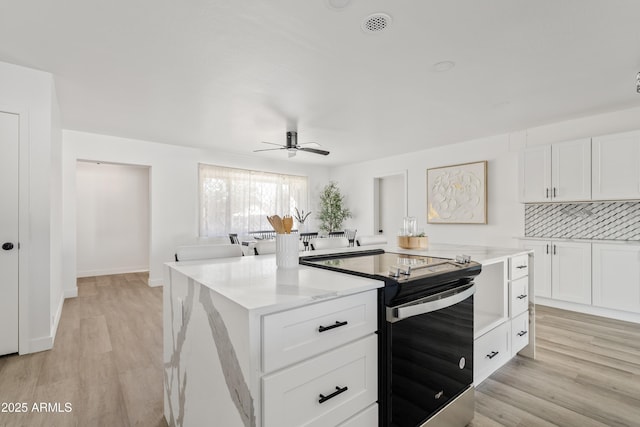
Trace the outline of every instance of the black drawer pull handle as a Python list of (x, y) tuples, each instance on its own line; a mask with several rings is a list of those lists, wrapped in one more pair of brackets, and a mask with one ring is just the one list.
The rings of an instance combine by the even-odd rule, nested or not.
[(527, 334), (527, 331), (522, 331), (516, 334), (519, 335), (517, 336), (521, 337)]
[(336, 321), (335, 324), (328, 326), (319, 326), (318, 330), (320, 333), (336, 328), (347, 325), (349, 323), (346, 321), (342, 322)]
[(518, 269), (522, 269), (527, 268), (527, 265), (520, 265), (515, 267)]
[(528, 296), (525, 294), (523, 294), (516, 297), (516, 298), (521, 300), (522, 299), (526, 298)]
[(338, 386), (336, 386), (336, 391), (327, 396), (325, 396), (322, 394), (319, 395), (319, 400), (317, 401), (321, 404), (344, 392), (348, 390), (348, 387), (346, 386), (342, 388)]
[(495, 356), (499, 354), (499, 352), (497, 351), (493, 351), (489, 354), (485, 356), (490, 359), (491, 359), (495, 357)]

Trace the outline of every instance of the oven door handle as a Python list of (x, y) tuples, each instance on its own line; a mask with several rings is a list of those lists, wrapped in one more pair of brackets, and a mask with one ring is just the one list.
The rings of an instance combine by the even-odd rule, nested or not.
[(386, 320), (391, 323), (397, 322), (407, 318), (440, 310), (454, 305), (463, 301), (475, 293), (475, 283), (455, 289), (455, 291), (449, 290), (425, 298), (425, 302), (413, 302), (397, 307), (387, 307), (386, 312)]

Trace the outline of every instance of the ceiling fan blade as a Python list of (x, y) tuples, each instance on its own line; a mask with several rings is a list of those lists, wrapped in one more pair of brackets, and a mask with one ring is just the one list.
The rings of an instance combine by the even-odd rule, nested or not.
[(285, 147), (282, 147), (278, 148), (274, 148), (264, 149), (254, 150), (253, 152), (273, 151), (278, 150), (283, 150), (287, 148)]
[(310, 145), (316, 147), (322, 147), (320, 146), (322, 145), (317, 142), (305, 142), (303, 143), (299, 143), (298, 146)]
[(261, 141), (261, 143), (267, 144), (274, 145), (282, 147), (284, 146), (281, 144), (274, 143), (265, 141)]
[(315, 154), (326, 155), (330, 154), (330, 152), (328, 151), (311, 148), (298, 147), (298, 150), (303, 151), (310, 152)]

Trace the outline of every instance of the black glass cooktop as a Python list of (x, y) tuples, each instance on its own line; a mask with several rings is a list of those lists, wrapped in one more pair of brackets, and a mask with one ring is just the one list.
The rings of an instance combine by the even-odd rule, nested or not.
[(300, 258), (300, 264), (321, 268), (358, 276), (385, 281), (385, 300), (388, 305), (394, 299), (394, 304), (404, 300), (427, 295), (444, 286), (451, 286), (460, 281), (469, 281), (481, 271), (480, 263), (472, 262), (459, 263), (451, 259), (387, 252), (377, 249), (373, 250), (320, 255), (312, 255)]
[(302, 258), (301, 263), (368, 277), (385, 278), (392, 278), (398, 281), (408, 281), (430, 275), (459, 269), (465, 265), (459, 264), (450, 259), (386, 252), (379, 250), (373, 250), (329, 255), (311, 256)]

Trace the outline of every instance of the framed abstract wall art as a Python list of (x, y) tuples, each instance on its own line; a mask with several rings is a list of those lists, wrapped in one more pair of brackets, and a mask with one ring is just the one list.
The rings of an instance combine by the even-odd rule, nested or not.
[(477, 162), (427, 169), (427, 222), (431, 224), (487, 224), (487, 161)]

